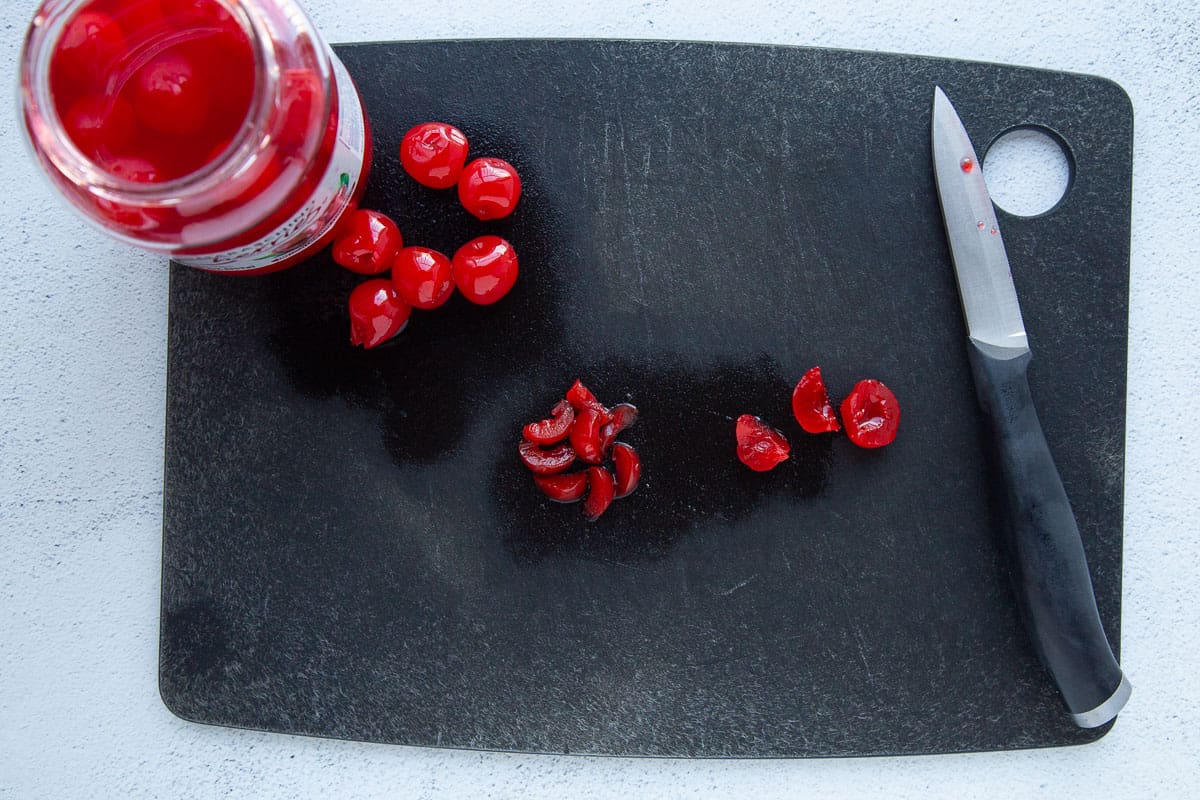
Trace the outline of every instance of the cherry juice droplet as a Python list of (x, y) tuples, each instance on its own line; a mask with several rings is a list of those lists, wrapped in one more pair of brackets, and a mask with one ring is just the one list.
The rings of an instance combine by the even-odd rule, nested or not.
[(960, 163), (961, 170), (965, 173), (969, 173), (973, 170), (975, 165), (973, 159), (969, 157), (964, 157)]
[(981, 220), (977, 222), (977, 228), (981, 230), (985, 228), (985, 222)]

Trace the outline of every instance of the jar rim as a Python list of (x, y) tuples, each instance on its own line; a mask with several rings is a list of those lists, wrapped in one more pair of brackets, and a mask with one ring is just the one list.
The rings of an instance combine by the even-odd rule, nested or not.
[[(241, 128), (219, 155), (193, 172), (162, 182), (138, 182), (106, 172), (85, 155), (67, 134), (52, 95), (49, 78), (51, 58), (68, 21), (92, 0), (44, 0), (36, 13), (25, 40), (21, 57), (20, 80), (26, 136), (39, 155), (71, 182), (88, 188), (89, 192), (107, 199), (150, 206), (171, 206), (217, 189), (249, 166), (261, 148), (266, 146), (267, 127), (281, 92), (281, 69), (269, 17), (251, 0), (213, 0), (228, 9), (247, 36), (257, 69), (250, 103)], [(315, 50), (322, 81), (329, 84), (331, 70), (324, 47)], [(307, 141), (303, 158), (312, 157), (320, 143)], [(328, 115), (333, 93), (326, 91), (324, 99)], [(304, 13), (289, 3), (299, 14)]]

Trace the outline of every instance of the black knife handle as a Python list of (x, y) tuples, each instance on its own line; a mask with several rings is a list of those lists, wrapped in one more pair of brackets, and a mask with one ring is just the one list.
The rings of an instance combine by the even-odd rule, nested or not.
[(1030, 358), (1029, 350), (1013, 353), (969, 339), (969, 352), (978, 398), (994, 438), (996, 455), (1003, 481), (1007, 515), (1008, 545), (1016, 594), (1038, 654), (1056, 682), (1076, 724), (1088, 728), (1102, 725), (1115, 717), (1128, 698), (1131, 688), (1112, 652), (1101, 623), (1078, 527), (1034, 407), (1026, 373)]

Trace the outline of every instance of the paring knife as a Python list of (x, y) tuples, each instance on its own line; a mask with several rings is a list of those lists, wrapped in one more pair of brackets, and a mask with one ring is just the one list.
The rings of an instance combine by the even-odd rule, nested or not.
[(968, 353), (979, 402), (993, 437), (1007, 505), (1008, 542), (1016, 593), (1039, 657), (1055, 680), (1076, 724), (1087, 729), (1112, 721), (1127, 701), (1132, 689), (1113, 654), (1101, 624), (1078, 527), (1035, 410), (1026, 375), (1031, 353), (999, 226), (974, 148), (958, 115), (939, 86), (934, 93), (932, 120), (932, 149), (935, 177), (968, 332)]

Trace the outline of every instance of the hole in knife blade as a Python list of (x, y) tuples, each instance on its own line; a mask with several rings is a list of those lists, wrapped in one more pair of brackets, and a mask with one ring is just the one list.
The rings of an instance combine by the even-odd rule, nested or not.
[(1036, 216), (1053, 210), (1064, 198), (1071, 184), (1072, 164), (1069, 153), (1059, 136), (1048, 129), (1029, 126), (1023, 126), (1006, 130), (991, 143), (983, 160), (984, 175), (990, 195), (995, 204), (1010, 214), (1028, 217)]

